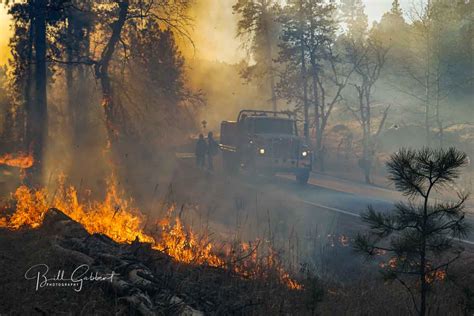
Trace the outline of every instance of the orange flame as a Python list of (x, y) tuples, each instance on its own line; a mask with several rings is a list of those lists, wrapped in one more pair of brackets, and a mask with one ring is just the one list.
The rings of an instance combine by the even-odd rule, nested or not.
[[(425, 278), (426, 282), (430, 284), (436, 281), (443, 281), (446, 279), (447, 275), (446, 270), (442, 269), (438, 269), (432, 270), (432, 266), (429, 262), (427, 265), (426, 263), (426, 268), (429, 272), (426, 273)], [(399, 267), (400, 263), (400, 261), (405, 261), (406, 259), (402, 257), (402, 258), (393, 257), (388, 260), (388, 262), (380, 262), (379, 265), (380, 268), (390, 270), (395, 270)], [(417, 267), (417, 263), (410, 263), (410, 266), (415, 267)]]
[(252, 243), (242, 243), (237, 245), (236, 249), (231, 250), (232, 255), (230, 255), (231, 260), (232, 270), (238, 274), (247, 278), (256, 279), (263, 279), (275, 276), (281, 283), (286, 285), (289, 289), (300, 290), (304, 287), (291, 278), (289, 273), (284, 268), (277, 252), (270, 246), (260, 242), (260, 240), (257, 240)]
[[(109, 180), (106, 195), (104, 201), (81, 202), (75, 188), (71, 186), (67, 187), (64, 184), (65, 177), (61, 177), (59, 185), (52, 199), (46, 189), (34, 190), (22, 185), (11, 196), (16, 203), (15, 211), (10, 217), (0, 213), (0, 227), (15, 229), (23, 227), (38, 228), (42, 223), (47, 209), (51, 207), (58, 208), (71, 218), (79, 223), (90, 233), (100, 233), (108, 236), (117, 242), (124, 243), (129, 243), (135, 240), (152, 244), (152, 248), (166, 253), (179, 262), (225, 268), (229, 268), (237, 274), (243, 277), (257, 278), (264, 276), (264, 269), (275, 271), (281, 283), (292, 289), (300, 289), (303, 287), (293, 280), (276, 258), (276, 252), (269, 247), (267, 256), (260, 258), (256, 251), (237, 264), (231, 264), (222, 256), (213, 251), (213, 244), (206, 238), (200, 238), (190, 230), (186, 230), (179, 217), (172, 220), (174, 206), (169, 208), (167, 216), (156, 223), (159, 232), (153, 236), (143, 230), (144, 216), (132, 206), (134, 200), (122, 198), (123, 192), (119, 191), (114, 177)], [(252, 247), (248, 244), (241, 244), (241, 251), (249, 251)]]
[(2, 156), (0, 156), (0, 164), (8, 165), (8, 166), (21, 168), (22, 169), (26, 169), (32, 167), (34, 163), (34, 159), (32, 155), (29, 155), (21, 152), (17, 154), (19, 155), (14, 156), (13, 154), (8, 153)]
[(174, 210), (174, 206), (168, 210), (168, 216), (157, 223), (161, 229), (160, 237), (153, 247), (153, 248), (167, 253), (178, 261), (186, 263), (205, 264), (216, 267), (220, 267), (224, 266), (224, 261), (212, 252), (212, 244), (205, 239), (198, 239), (192, 231), (186, 232), (178, 216), (175, 220), (175, 224), (171, 225), (171, 217)]

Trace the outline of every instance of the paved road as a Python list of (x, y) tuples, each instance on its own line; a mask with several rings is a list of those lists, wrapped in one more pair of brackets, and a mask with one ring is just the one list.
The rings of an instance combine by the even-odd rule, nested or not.
[[(369, 205), (382, 212), (390, 211), (393, 207), (394, 203), (405, 199), (402, 195), (397, 192), (383, 188), (369, 186), (365, 184), (356, 183), (323, 175), (313, 174), (307, 186), (302, 187), (292, 182), (292, 177), (285, 175), (279, 175), (278, 185), (285, 188), (305, 204), (314, 206), (317, 209), (342, 214), (348, 217), (348, 222), (353, 218), (360, 218), (360, 214), (365, 211)], [(474, 231), (467, 238), (461, 241), (466, 244), (474, 245)], [(474, 215), (469, 212), (466, 218), (468, 223), (474, 228)]]
[[(360, 214), (366, 211), (369, 204), (375, 209), (383, 212), (390, 211), (395, 203), (405, 199), (400, 193), (393, 190), (337, 178), (322, 174), (312, 173), (308, 185), (304, 186), (298, 184), (292, 175), (280, 174), (274, 177), (256, 177), (252, 175), (241, 175), (232, 179), (232, 181), (253, 191), (258, 191), (260, 196), (265, 196), (269, 199), (277, 198), (300, 206), (304, 206), (306, 214), (310, 210), (309, 214), (327, 213), (337, 215), (338, 225), (347, 228), (349, 234), (366, 228), (360, 219)], [(461, 242), (470, 245), (474, 245), (474, 232)], [(474, 214), (468, 214), (467, 220), (474, 229)]]

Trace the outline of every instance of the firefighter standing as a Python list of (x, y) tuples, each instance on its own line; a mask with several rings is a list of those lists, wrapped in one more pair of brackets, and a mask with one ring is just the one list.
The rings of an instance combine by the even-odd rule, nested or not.
[(209, 132), (208, 135), (207, 149), (208, 159), (208, 168), (209, 170), (213, 170), (213, 158), (216, 154), (217, 155), (219, 147), (218, 143), (214, 140), (212, 132)]
[(197, 167), (202, 168), (204, 168), (205, 164), (205, 158), (208, 150), (207, 145), (205, 140), (203, 134), (200, 134), (198, 140), (196, 144), (196, 148), (195, 152), (196, 158), (196, 163)]

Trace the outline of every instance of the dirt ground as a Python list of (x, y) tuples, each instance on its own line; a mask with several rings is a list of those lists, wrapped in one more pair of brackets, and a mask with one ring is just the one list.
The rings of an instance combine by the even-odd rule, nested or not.
[(25, 273), (31, 267), (38, 264), (47, 264), (52, 272), (67, 268), (69, 275), (72, 271), (68, 267), (76, 266), (78, 262), (70, 262), (68, 258), (62, 257), (50, 247), (50, 234), (42, 229), (33, 230), (27, 229), (15, 232), (0, 229), (0, 246), (1, 292), (0, 314), (11, 315), (68, 315), (72, 313), (79, 315), (110, 315), (110, 311), (113, 311), (115, 302), (106, 295), (103, 288), (95, 286), (87, 285), (82, 291), (77, 293), (72, 290), (63, 291), (56, 288), (48, 288), (36, 290), (34, 281), (25, 279)]

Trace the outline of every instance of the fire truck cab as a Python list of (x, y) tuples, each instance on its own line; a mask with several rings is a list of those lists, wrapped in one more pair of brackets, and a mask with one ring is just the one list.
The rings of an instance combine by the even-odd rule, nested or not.
[(253, 173), (274, 174), (278, 172), (285, 172), (295, 174), (297, 181), (302, 184), (306, 184), (312, 169), (312, 153), (302, 137), (298, 136), (296, 120), (290, 112), (279, 112), (255, 110), (241, 110), (236, 121), (222, 121), (221, 126), (221, 133), (220, 146), (223, 153), (223, 162), (225, 170), (230, 173), (234, 173), (242, 169), (246, 169)]

